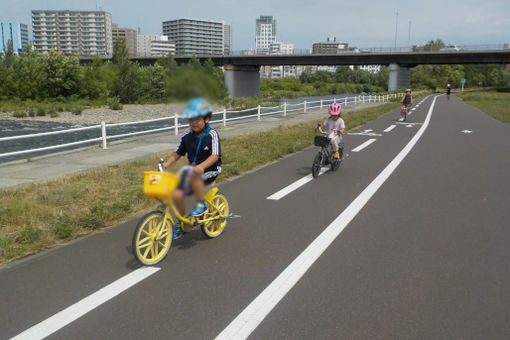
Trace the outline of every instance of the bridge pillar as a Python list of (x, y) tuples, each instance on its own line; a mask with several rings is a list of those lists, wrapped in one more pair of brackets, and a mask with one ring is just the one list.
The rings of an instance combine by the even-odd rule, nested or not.
[(231, 97), (260, 97), (260, 66), (244, 66), (224, 65), (224, 75), (225, 85)]
[(410, 88), (410, 68), (401, 66), (396, 63), (391, 63), (389, 66), (389, 71), (388, 90), (390, 91), (402, 88)]

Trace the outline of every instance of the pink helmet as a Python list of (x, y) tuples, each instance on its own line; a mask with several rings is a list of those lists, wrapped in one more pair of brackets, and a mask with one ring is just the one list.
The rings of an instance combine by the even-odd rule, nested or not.
[(338, 103), (333, 103), (329, 105), (328, 111), (330, 115), (335, 116), (340, 115), (342, 110), (342, 108), (340, 104)]

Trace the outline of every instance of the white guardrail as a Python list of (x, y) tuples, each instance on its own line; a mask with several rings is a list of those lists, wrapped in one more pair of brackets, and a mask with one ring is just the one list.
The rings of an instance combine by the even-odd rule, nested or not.
[[(173, 116), (150, 120), (131, 122), (108, 124), (103, 122), (99, 125), (41, 133), (4, 137), (0, 138), (0, 142), (4, 141), (15, 140), (75, 132), (84, 130), (101, 129), (101, 137), (50, 146), (4, 153), (0, 153), (0, 158), (4, 157), (63, 148), (97, 141), (101, 141), (103, 150), (107, 148), (107, 141), (109, 140), (172, 130), (178, 135), (180, 128), (187, 127), (187, 124), (179, 124), (179, 114)], [(334, 102), (338, 102), (343, 105), (354, 105), (364, 103), (384, 102), (396, 97), (401, 97), (403, 93), (379, 95), (356, 95), (356, 96), (328, 99), (324, 99), (313, 101), (306, 101), (296, 104), (284, 103), (281, 105), (273, 107), (264, 107), (258, 106), (253, 108), (237, 111), (229, 111), (225, 110), (213, 113), (213, 117), (210, 124), (217, 124), (222, 123), (225, 127), (228, 122), (251, 118), (257, 118), (258, 121), (265, 116), (280, 114), (286, 115), (291, 112), (302, 111), (305, 113), (311, 109), (322, 109), (327, 105)], [(173, 126), (114, 135), (107, 135), (107, 127), (124, 126), (150, 123), (164, 120), (173, 120)], [(256, 110), (257, 114), (249, 114), (236, 117), (227, 118), (227, 114), (241, 114)], [(276, 109), (275, 111), (261, 112), (269, 109)], [(214, 118), (220, 116), (215, 120)]]

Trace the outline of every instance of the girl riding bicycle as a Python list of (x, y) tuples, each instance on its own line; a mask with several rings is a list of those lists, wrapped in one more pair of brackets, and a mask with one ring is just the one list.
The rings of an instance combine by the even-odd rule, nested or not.
[(329, 105), (328, 110), (330, 117), (325, 120), (322, 126), (323, 129), (328, 128), (328, 135), (330, 139), (330, 143), (335, 153), (334, 156), (336, 158), (340, 158), (343, 153), (343, 147), (339, 147), (342, 141), (342, 135), (345, 131), (345, 124), (344, 120), (340, 117), (342, 110), (342, 106), (338, 103), (333, 103)]
[(400, 116), (399, 121), (405, 121), (407, 116), (407, 112), (408, 112), (412, 104), (413, 100), (410, 89), (406, 89), (406, 91), (404, 95), (401, 99), (402, 106), (400, 112)]
[[(182, 115), (182, 118), (187, 118), (189, 123), (190, 129), (186, 130), (180, 137), (178, 144), (174, 151), (167, 161), (163, 163), (163, 168), (167, 168), (174, 163), (182, 156), (187, 154), (189, 163), (193, 168), (192, 170), (184, 173), (180, 184), (173, 194), (173, 201), (179, 213), (183, 216), (185, 215), (184, 197), (194, 192), (197, 203), (195, 207), (190, 213), (191, 216), (200, 216), (208, 211), (208, 206), (204, 199), (205, 191), (205, 185), (214, 182), (217, 177), (221, 172), (221, 160), (220, 139), (218, 133), (208, 125), (212, 115), (212, 107), (208, 101), (202, 98), (195, 98), (190, 100)], [(179, 238), (182, 234), (182, 229), (179, 223), (175, 227), (173, 234), (174, 239)]]

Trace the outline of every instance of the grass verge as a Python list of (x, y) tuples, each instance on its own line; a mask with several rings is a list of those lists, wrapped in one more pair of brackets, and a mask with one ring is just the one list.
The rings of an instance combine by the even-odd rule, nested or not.
[(489, 91), (479, 91), (475, 92), (470, 92), (458, 93), (457, 96), (463, 99), (467, 103), (476, 107), (498, 120), (503, 122), (510, 123), (510, 112), (509, 108), (510, 102), (510, 93), (503, 92)]
[[(143, 159), (99, 170), (67, 176), (55, 180), (0, 191), (0, 263), (4, 263), (106, 227), (116, 225), (129, 218), (141, 214), (155, 206), (154, 202), (143, 196), (143, 171), (153, 168), (159, 158), (169, 156), (165, 154), (160, 154)], [(223, 172), (220, 178), (224, 180), (276, 160), (288, 154), (304, 149), (312, 144), (315, 124), (321, 120), (282, 126), (272, 130), (233, 137), (222, 141)], [(352, 129), (372, 120), (389, 111), (398, 107), (398, 103), (389, 103), (368, 109), (349, 113), (343, 117), (348, 128)], [(174, 166), (174, 171), (184, 164), (183, 160)]]

